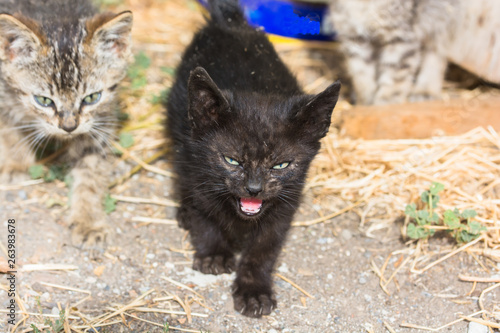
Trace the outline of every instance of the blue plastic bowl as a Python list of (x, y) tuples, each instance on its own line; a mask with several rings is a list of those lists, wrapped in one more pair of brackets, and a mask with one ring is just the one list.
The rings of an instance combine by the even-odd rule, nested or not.
[[(246, 18), (250, 25), (264, 29), (266, 33), (292, 38), (310, 40), (331, 41), (335, 40), (336, 35), (329, 24), (324, 24), (327, 14), (327, 10), (328, 6), (326, 2), (313, 2), (304, 0), (300, 1), (286, 0), (239, 0), (241, 6), (244, 12)], [(208, 0), (198, 0), (204, 7), (208, 7)]]

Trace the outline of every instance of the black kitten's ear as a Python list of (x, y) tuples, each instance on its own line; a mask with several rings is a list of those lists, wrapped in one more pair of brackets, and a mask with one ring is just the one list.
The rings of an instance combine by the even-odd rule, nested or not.
[(213, 125), (220, 124), (222, 115), (229, 110), (229, 103), (204, 68), (198, 67), (191, 71), (188, 83), (188, 115), (191, 126), (193, 130), (205, 129)]
[(299, 109), (293, 116), (292, 121), (300, 128), (299, 131), (308, 137), (314, 140), (319, 140), (327, 134), (331, 121), (331, 116), (334, 108), (338, 100), (341, 85), (340, 81), (336, 81), (322, 92), (317, 95), (308, 98), (308, 100), (305, 104), (301, 105)]

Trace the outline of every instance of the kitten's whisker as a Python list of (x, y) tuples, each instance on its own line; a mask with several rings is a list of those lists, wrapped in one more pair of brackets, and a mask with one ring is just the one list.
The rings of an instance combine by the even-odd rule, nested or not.
[[(92, 140), (94, 141), (101, 151), (105, 159), (109, 158), (108, 157), (107, 151), (104, 148), (102, 144), (99, 140), (100, 133), (90, 130), (88, 133)], [(106, 140), (103, 141), (107, 144)], [(102, 140), (103, 140), (102, 136), (101, 139)]]
[[(40, 134), (41, 129), (37, 129), (37, 130), (29, 134), (20, 140), (12, 147), (12, 151), (15, 151), (14, 156), (15, 156), (21, 151), (18, 149), (26, 143), (31, 141), (33, 137), (35, 137)], [(30, 147), (30, 145), (27, 146)]]
[(37, 151), (41, 145), (45, 142), (45, 144), (40, 154), (40, 156), (44, 156), (43, 155), (48, 145), (50, 140), (50, 136), (48, 136), (44, 135), (44, 137), (43, 135), (39, 141), (38, 145), (34, 147), (35, 149), (33, 150)]
[(27, 130), (31, 129), (35, 129), (37, 128), (37, 124), (35, 123), (33, 124), (20, 126), (12, 127), (5, 128), (0, 130), (0, 133), (3, 133), (17, 130), (21, 130), (21, 132), (27, 131)]

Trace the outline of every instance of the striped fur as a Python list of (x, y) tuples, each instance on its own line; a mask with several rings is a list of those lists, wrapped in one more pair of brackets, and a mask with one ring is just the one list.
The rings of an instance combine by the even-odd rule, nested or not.
[[(25, 171), (35, 160), (36, 150), (43, 150), (49, 141), (55, 141), (70, 145), (66, 157), (74, 166), (73, 172), (74, 184), (72, 189), (70, 223), (73, 227), (73, 238), (75, 244), (94, 244), (106, 237), (106, 224), (102, 206), (102, 199), (107, 187), (106, 149), (117, 122), (116, 116), (117, 104), (115, 88), (124, 77), (131, 54), (130, 36), (132, 17), (130, 11), (117, 14), (105, 13), (99, 14), (88, 0), (0, 0), (0, 177), (0, 181), (10, 181), (16, 173)], [(86, 97), (96, 93), (101, 97), (94, 103), (83, 103)], [(34, 96), (48, 97), (52, 102), (43, 107)]]
[(491, 55), (500, 52), (500, 26), (497, 19), (500, 14), (500, 3), (496, 0), (481, 0), (477, 1), (459, 0), (333, 0), (330, 9), (332, 24), (340, 36), (342, 47), (345, 52), (349, 71), (352, 76), (357, 104), (381, 104), (398, 103), (436, 98), (440, 96), (447, 61), (451, 60), (490, 81), (500, 83), (500, 70), (493, 71), (489, 69), (500, 61)]

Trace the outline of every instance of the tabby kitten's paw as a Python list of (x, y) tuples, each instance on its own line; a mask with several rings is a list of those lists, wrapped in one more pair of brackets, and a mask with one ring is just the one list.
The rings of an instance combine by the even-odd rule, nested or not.
[(213, 256), (199, 257), (195, 257), (193, 264), (193, 269), (201, 272), (205, 274), (211, 274), (215, 275), (234, 272), (236, 265), (236, 261), (233, 255), (226, 256), (222, 255), (215, 255)]
[(276, 308), (277, 304), (276, 300), (272, 292), (268, 293), (263, 293), (259, 288), (245, 287), (247, 288), (236, 287), (236, 289), (233, 293), (234, 309), (242, 314), (246, 316), (255, 318), (259, 318), (264, 315), (268, 315)]
[(89, 222), (82, 219), (77, 219), (73, 220), (71, 224), (72, 234), (71, 236), (73, 245), (80, 248), (100, 248), (105, 246), (107, 237), (108, 237), (110, 229), (107, 222), (105, 218), (101, 220)]

